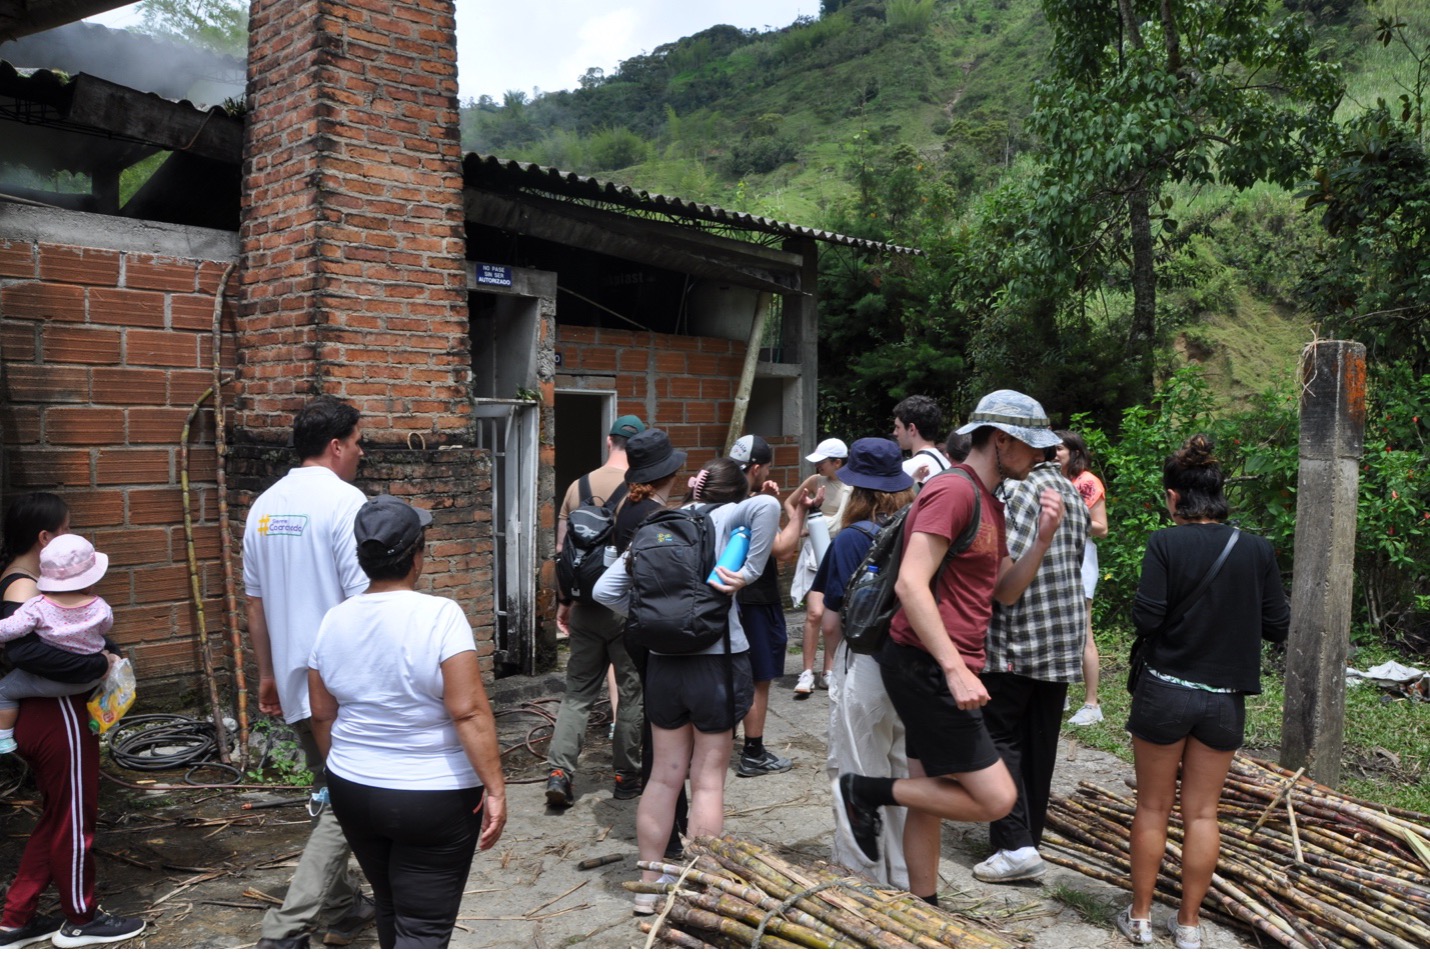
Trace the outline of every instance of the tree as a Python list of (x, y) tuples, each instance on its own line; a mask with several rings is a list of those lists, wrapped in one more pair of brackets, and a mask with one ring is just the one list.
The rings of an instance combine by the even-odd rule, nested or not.
[(1430, 86), (1430, 43), (1413, 41), (1405, 22), (1382, 16), (1376, 30), (1382, 45), (1401, 44), (1414, 64), (1414, 77), (1408, 83), (1393, 77), (1403, 91), (1395, 108), (1382, 99), (1345, 124), (1305, 196), (1307, 209), (1321, 211), (1321, 223), (1330, 239), (1302, 288), (1318, 308), (1328, 332), (1362, 340), (1379, 362), (1404, 361), (1416, 375), (1430, 373), (1430, 272), (1424, 265), (1430, 250), (1430, 153), (1426, 142), (1425, 105)]
[(1293, 17), (1269, 13), (1266, 0), (1067, 0), (1044, 0), (1043, 6), (1053, 31), (1055, 80), (1038, 86), (1030, 126), (1041, 141), (1047, 168), (1041, 178), (1035, 219), (1046, 226), (1038, 270), (1072, 272), (1082, 284), (1098, 279), (1119, 259), (1130, 266), (1134, 308), (1127, 338), (1128, 357), (1141, 369), (1144, 393), (1150, 391), (1157, 334), (1155, 248), (1157, 234), (1177, 228), (1161, 198), (1167, 183), (1219, 183), (1242, 189), (1265, 180), (1289, 187), (1305, 178), (1319, 146), (1333, 127), (1333, 111), (1342, 93), (1338, 67), (1317, 55), (1308, 26)]
[(137, 7), (142, 17), (138, 32), (196, 44), (218, 53), (243, 58), (247, 52), (248, 4), (237, 0), (145, 0)]

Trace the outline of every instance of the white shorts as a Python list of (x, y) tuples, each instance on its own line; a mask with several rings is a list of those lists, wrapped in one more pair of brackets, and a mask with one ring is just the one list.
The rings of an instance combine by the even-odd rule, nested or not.
[(1099, 576), (1099, 568), (1097, 548), (1092, 539), (1088, 538), (1085, 543), (1085, 548), (1081, 568), (1081, 574), (1085, 598), (1089, 601), (1093, 600)]

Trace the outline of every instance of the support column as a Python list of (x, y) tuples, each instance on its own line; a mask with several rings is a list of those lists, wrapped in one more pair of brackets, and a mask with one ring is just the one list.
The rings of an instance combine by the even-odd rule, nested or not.
[(1300, 439), (1294, 581), (1287, 655), (1281, 755), (1283, 766), (1306, 769), (1310, 777), (1332, 787), (1339, 782), (1344, 732), (1345, 676), (1353, 593), (1358, 467), (1363, 452), (1366, 406), (1366, 353), (1363, 345), (1343, 340), (1312, 343), (1303, 353), (1301, 370)]
[(250, 496), (292, 463), (285, 450), (294, 411), (315, 394), (332, 394), (358, 406), (369, 451), (357, 483), (368, 493), (388, 491), (433, 509), (426, 586), (462, 602), (481, 635), (491, 633), (490, 460), (475, 448), (457, 90), (454, 0), (255, 0), (251, 3), (238, 332), (239, 396), (233, 440), (235, 502), (241, 510)]

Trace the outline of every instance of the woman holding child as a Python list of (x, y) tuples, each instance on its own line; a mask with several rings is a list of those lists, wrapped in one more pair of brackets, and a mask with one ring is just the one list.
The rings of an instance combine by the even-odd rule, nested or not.
[[(92, 546), (69, 533), (69, 507), (55, 494), (39, 492), (17, 497), (6, 510), (3, 527), (5, 552), (0, 579), (0, 619), (8, 619), (23, 608), (41, 621), (43, 587), (55, 593), (58, 600), (77, 602), (80, 615), (91, 615), (83, 635), (96, 637), (102, 651), (79, 652), (53, 644), (34, 632), (7, 642), (6, 656), (15, 669), (9, 684), (30, 686), (12, 694), (19, 720), (13, 723), (13, 747), (31, 765), (42, 800), (41, 815), (29, 837), (0, 915), (0, 947), (22, 947), (49, 940), (58, 948), (72, 948), (120, 941), (139, 935), (147, 924), (140, 918), (114, 916), (100, 909), (95, 898), (95, 868), (92, 844), (97, 820), (99, 740), (87, 727), (86, 694), (107, 673), (118, 649), (106, 638), (108, 609), (98, 597), (74, 598), (65, 595), (93, 585), (105, 571)], [(63, 918), (37, 914), (40, 896), (52, 881), (59, 895)], [(33, 694), (38, 686), (48, 693)]]

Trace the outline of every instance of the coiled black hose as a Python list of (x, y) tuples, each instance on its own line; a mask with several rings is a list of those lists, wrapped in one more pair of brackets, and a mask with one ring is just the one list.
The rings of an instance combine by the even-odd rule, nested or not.
[(125, 718), (113, 731), (109, 743), (109, 755), (118, 766), (131, 770), (150, 771), (179, 768), (206, 761), (217, 752), (216, 734), (212, 723), (172, 714), (152, 714)]

